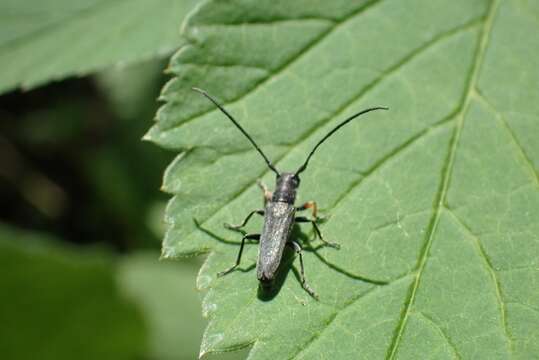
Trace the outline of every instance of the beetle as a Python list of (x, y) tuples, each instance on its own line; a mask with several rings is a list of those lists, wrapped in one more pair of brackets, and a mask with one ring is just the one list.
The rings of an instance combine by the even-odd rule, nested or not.
[[(201, 94), (214, 104), (244, 135), (263, 158), (270, 170), (276, 174), (276, 184), (275, 189), (272, 193), (265, 185), (258, 182), (264, 193), (264, 209), (251, 211), (246, 217), (243, 222), (237, 225), (224, 224), (228, 229), (240, 231), (244, 234), (241, 243), (235, 264), (224, 271), (218, 273), (219, 278), (231, 272), (240, 265), (241, 258), (246, 240), (255, 240), (260, 242), (257, 266), (257, 277), (264, 289), (271, 287), (283, 256), (284, 246), (291, 246), (298, 255), (300, 263), (300, 279), (302, 287), (314, 298), (318, 298), (316, 294), (307, 283), (305, 279), (301, 245), (290, 238), (294, 223), (311, 223), (317, 237), (327, 246), (339, 249), (339, 244), (328, 242), (324, 239), (317, 223), (319, 219), (317, 212), (317, 205), (315, 201), (310, 201), (298, 207), (295, 206), (296, 193), (300, 183), (300, 174), (306, 169), (311, 158), (320, 145), (341, 128), (359, 116), (375, 110), (388, 110), (388, 107), (374, 107), (363, 110), (347, 118), (326, 134), (313, 148), (302, 165), (294, 172), (279, 172), (253, 139), (224, 107), (214, 98), (205, 91), (194, 86), (192, 90)], [(255, 214), (264, 216), (263, 231), (259, 234), (247, 234), (241, 230)], [(312, 213), (312, 219), (304, 216), (296, 216), (296, 212), (309, 209)]]

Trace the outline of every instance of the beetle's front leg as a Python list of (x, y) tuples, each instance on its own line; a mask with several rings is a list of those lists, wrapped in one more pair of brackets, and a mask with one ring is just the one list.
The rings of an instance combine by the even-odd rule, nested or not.
[(263, 193), (264, 199), (264, 204), (265, 206), (268, 201), (271, 201), (273, 194), (268, 188), (262, 181), (258, 180), (257, 183), (259, 187), (260, 187), (264, 194)]
[[(249, 213), (242, 223), (240, 224), (234, 225), (226, 223), (224, 224), (225, 228), (227, 228), (233, 230), (238, 230), (245, 226), (253, 215), (256, 214), (263, 216), (264, 216), (264, 211), (265, 210), (261, 209), (259, 210), (255, 210)], [(268, 201), (271, 201), (272, 196), (272, 192), (268, 189), (266, 185), (259, 180), (257, 182), (258, 185), (262, 190), (264, 194), (264, 204), (265, 206)]]
[(298, 255), (299, 256), (300, 264), (300, 278), (301, 284), (304, 290), (305, 290), (314, 298), (318, 300), (318, 296), (307, 283), (305, 278), (303, 261), (302, 254), (302, 249), (300, 245), (296, 242), (292, 240), (288, 242), (287, 241), (287, 245), (291, 246)]
[(260, 238), (260, 234), (248, 234), (243, 236), (241, 243), (239, 252), (236, 261), (235, 265), (234, 265), (226, 270), (218, 273), (218, 277), (224, 276), (232, 271), (237, 267), (238, 267), (241, 261), (241, 258), (243, 251), (244, 246), (247, 239), (254, 240), (259, 240)]
[(316, 220), (313, 220), (303, 216), (299, 216), (295, 218), (295, 222), (300, 223), (311, 223), (318, 238), (327, 246), (332, 247), (336, 249), (340, 249), (340, 245), (338, 243), (330, 242), (326, 241), (323, 237), (321, 232), (316, 222)]
[(250, 212), (241, 224), (233, 225), (226, 223), (224, 223), (224, 227), (233, 230), (238, 230), (245, 226), (253, 215), (256, 214), (263, 216), (264, 216), (264, 210), (254, 210)]

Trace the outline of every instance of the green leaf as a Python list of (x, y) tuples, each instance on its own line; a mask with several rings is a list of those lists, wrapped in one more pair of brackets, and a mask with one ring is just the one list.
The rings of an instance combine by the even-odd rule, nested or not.
[(83, 253), (60, 247), (49, 237), (0, 225), (0, 259), (3, 274), (0, 278), (0, 287), (2, 291), (2, 303), (0, 307), (0, 347), (4, 359), (52, 359), (133, 359), (146, 351), (147, 339), (146, 325), (143, 317), (133, 303), (119, 293), (114, 276), (114, 268), (108, 256), (102, 252), (87, 252)]
[(179, 47), (182, 42), (178, 32), (184, 16), (196, 5), (197, 0), (160, 0), (150, 2), (146, 0), (76, 0), (44, 1), (35, 0), (31, 1), (5, 1), (0, 4), (0, 12), (3, 18), (0, 28), (0, 67), (4, 69), (0, 82), (0, 93), (18, 87), (31, 88), (52, 80), (56, 80), (73, 75), (84, 75), (113, 64), (132, 62), (168, 54)]
[[(206, 292), (203, 308), (210, 321), (200, 348), (202, 354), (252, 346), (249, 359), (419, 359), (486, 359), (531, 358), (539, 352), (539, 165), (539, 93), (535, 90), (539, 81), (539, 7), (532, 1), (338, 1), (239, 1), (209, 1), (192, 16), (184, 34), (190, 43), (173, 57), (170, 67), (177, 76), (164, 88), (161, 98), (166, 101), (146, 139), (181, 153), (166, 171), (163, 188), (173, 195), (166, 212), (168, 230), (163, 243), (163, 256), (172, 257), (209, 253), (198, 277), (198, 287)], [(293, 258), (287, 256), (281, 269), (283, 284), (271, 301), (260, 296), (254, 270), (257, 246), (247, 245), (240, 270), (219, 279), (216, 274), (234, 263), (241, 235), (223, 229), (222, 222), (240, 222), (250, 210), (262, 207), (261, 195), (255, 180), (275, 181), (270, 170), (233, 125), (206, 100), (190, 90), (191, 86), (201, 87), (220, 98), (282, 170), (296, 170), (317, 140), (348, 115), (370, 106), (387, 105), (390, 112), (368, 114), (338, 133), (320, 149), (303, 175), (298, 203), (315, 198), (329, 218), (321, 227), (326, 239), (341, 243), (340, 251), (304, 242), (306, 277), (321, 299), (313, 300), (302, 288), (290, 268)], [(246, 231), (260, 232), (261, 220), (255, 219)], [(312, 238), (311, 229), (302, 225), (302, 231)]]
[[(198, 262), (194, 261), (178, 263), (166, 262), (160, 262), (158, 253), (148, 251), (135, 253), (124, 257), (119, 263), (117, 274), (117, 279), (125, 294), (138, 304), (145, 316), (148, 328), (150, 346), (146, 357), (152, 359), (192, 359), (196, 356), (205, 323), (200, 314), (200, 302), (193, 285), (197, 272)], [(246, 356), (241, 357), (234, 352), (233, 356), (225, 357), (221, 355), (211, 359), (244, 359)]]
[[(119, 264), (117, 276), (125, 294), (138, 303), (146, 316), (150, 338), (150, 347), (148, 357), (154, 359), (192, 359), (197, 352), (197, 348), (204, 324), (199, 314), (200, 305), (192, 281), (196, 275), (195, 264), (184, 263), (179, 265), (168, 263), (158, 262), (159, 255), (149, 251), (147, 254), (141, 253), (125, 257)], [(181, 307), (181, 313), (175, 310)]]

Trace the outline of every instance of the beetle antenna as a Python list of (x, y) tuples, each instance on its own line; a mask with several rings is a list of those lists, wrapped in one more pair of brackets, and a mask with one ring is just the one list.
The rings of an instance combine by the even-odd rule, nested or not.
[(268, 157), (267, 157), (256, 143), (251, 137), (243, 128), (224, 107), (220, 105), (216, 99), (215, 99), (205, 91), (198, 88), (194, 87), (191, 89), (205, 96), (208, 99), (224, 113), (232, 122), (247, 138), (264, 159), (270, 169), (278, 175), (276, 176), (280, 176), (279, 172), (271, 162)]
[(342, 127), (354, 119), (362, 115), (372, 111), (379, 110), (389, 110), (389, 107), (372, 107), (374, 108), (369, 108), (359, 112), (351, 116), (342, 122), (334, 128), (327, 134), (316, 144), (307, 157), (304, 163), (295, 173), (296, 177), (298, 175), (306, 169), (310, 159), (320, 145)]

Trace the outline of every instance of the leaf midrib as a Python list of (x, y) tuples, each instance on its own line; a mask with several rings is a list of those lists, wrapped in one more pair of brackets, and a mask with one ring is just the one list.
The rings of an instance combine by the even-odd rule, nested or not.
[(466, 93), (461, 103), (461, 109), (456, 119), (456, 124), (449, 147), (446, 164), (443, 169), (439, 193), (435, 200), (436, 208), (431, 219), (431, 223), (426, 235), (426, 242), (420, 255), (416, 279), (412, 285), (409, 296), (405, 303), (405, 307), (395, 333), (395, 336), (388, 350), (387, 360), (393, 360), (394, 359), (405, 329), (410, 312), (413, 305), (422, 274), (428, 259), (430, 251), (439, 222), (442, 210), (445, 205), (447, 192), (449, 188), (453, 167), (466, 113), (469, 107), (471, 100), (473, 91), (477, 85), (477, 81), (483, 60), (491, 30), (494, 17), (499, 4), (499, 0), (492, 0), (488, 9), (487, 14), (483, 21), (483, 26), (473, 62), (473, 67), (469, 79)]
[(383, 286), (374, 286), (368, 290), (353, 297), (343, 306), (337, 309), (329, 318), (326, 322), (325, 326), (320, 332), (316, 333), (305, 343), (301, 349), (290, 357), (289, 356), (289, 360), (293, 360), (299, 356), (308, 349), (309, 346), (313, 344), (316, 340), (320, 338), (324, 330), (328, 329), (329, 327), (335, 320), (339, 314), (355, 304), (359, 301), (363, 300), (369, 296), (376, 293), (378, 291), (383, 287), (393, 285), (415, 274), (412, 272), (399, 277), (398, 277), (389, 283)]

